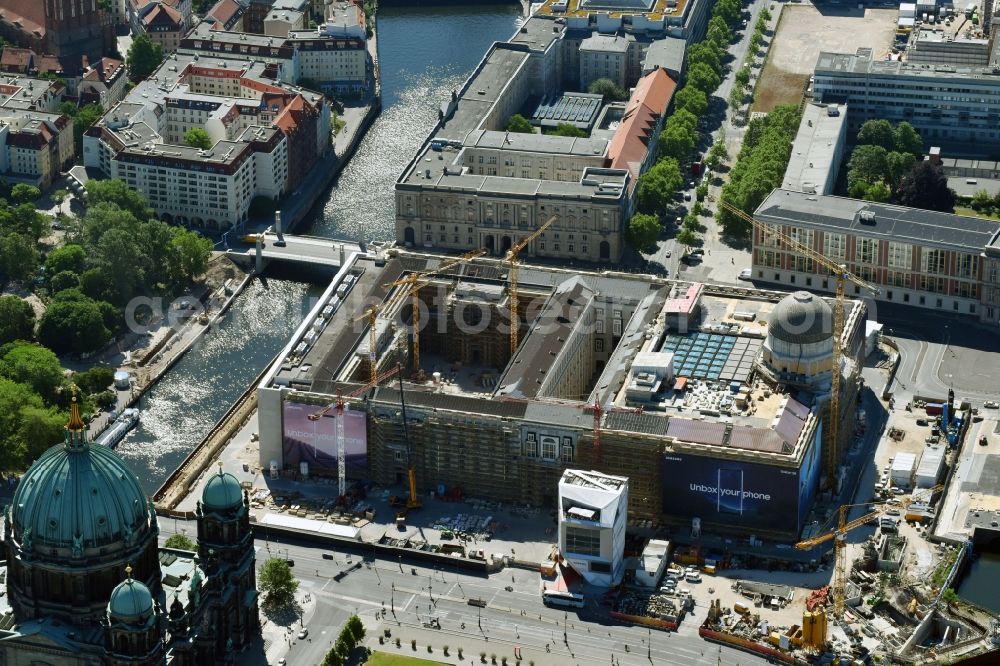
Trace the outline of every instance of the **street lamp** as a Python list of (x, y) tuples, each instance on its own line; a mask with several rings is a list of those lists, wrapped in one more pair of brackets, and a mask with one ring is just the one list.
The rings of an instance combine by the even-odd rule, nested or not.
[(568, 647), (568, 634), (567, 630), (568, 620), (568, 612), (564, 612), (564, 642)]
[(395, 618), (394, 599), (394, 582), (392, 582), (391, 601), (391, 610)]

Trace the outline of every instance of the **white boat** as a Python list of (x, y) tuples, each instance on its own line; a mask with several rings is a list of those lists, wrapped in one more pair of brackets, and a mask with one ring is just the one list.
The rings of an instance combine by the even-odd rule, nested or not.
[(139, 422), (139, 410), (134, 408), (127, 408), (118, 417), (95, 441), (96, 444), (106, 446), (110, 448), (115, 448), (125, 436)]

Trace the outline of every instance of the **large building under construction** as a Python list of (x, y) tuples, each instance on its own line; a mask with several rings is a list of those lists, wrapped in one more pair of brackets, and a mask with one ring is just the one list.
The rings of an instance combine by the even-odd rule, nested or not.
[[(464, 260), (391, 249), (380, 255), (355, 255), (341, 271), (259, 386), (260, 460), (265, 469), (307, 469), (309, 474), (337, 474), (338, 438), (343, 438), (348, 477), (389, 485), (404, 484), (412, 466), (420, 492), (459, 493), (554, 507), (563, 470), (582, 467), (629, 478), (629, 522), (642, 525), (672, 524), (784, 537), (800, 534), (822, 478), (836, 484), (838, 465), (850, 427), (837, 444), (825, 440), (832, 368), (831, 306), (818, 296), (705, 285), (639, 275), (521, 266), (516, 286), (519, 328), (512, 353), (509, 265), (493, 259)], [(853, 423), (866, 311), (860, 302), (848, 301), (843, 332), (841, 423)], [(344, 408), (322, 411), (341, 394)]]

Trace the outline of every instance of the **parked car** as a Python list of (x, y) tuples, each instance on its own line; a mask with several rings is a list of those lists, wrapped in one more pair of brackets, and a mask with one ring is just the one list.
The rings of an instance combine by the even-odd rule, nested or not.
[(302, 640), (308, 637), (308, 628), (302, 628), (298, 634), (298, 639)]
[(690, 253), (691, 255), (700, 256), (704, 255), (706, 251), (702, 248), (694, 248)]
[(747, 281), (751, 280), (752, 276), (752, 270), (749, 268), (745, 268), (738, 274), (738, 279), (743, 281)]
[(1000, 408), (1000, 404), (996, 401), (992, 400), (987, 400), (989, 401), (984, 402), (984, 407), (991, 409), (996, 409)]

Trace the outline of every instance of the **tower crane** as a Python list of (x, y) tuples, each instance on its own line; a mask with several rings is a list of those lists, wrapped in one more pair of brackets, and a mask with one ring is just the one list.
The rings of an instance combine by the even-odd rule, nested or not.
[(532, 241), (538, 237), (558, 219), (559, 215), (553, 215), (533, 233), (520, 240), (509, 249), (505, 259), (509, 264), (509, 293), (511, 320), (510, 347), (511, 358), (515, 355), (518, 345), (520, 318), (518, 312), (518, 286), (517, 282), (518, 260), (519, 253)]
[(612, 405), (605, 409), (596, 397), (594, 403), (588, 407), (593, 411), (593, 438), (595, 457), (595, 466), (599, 466), (601, 462), (601, 420), (602, 416), (605, 411), (614, 412), (629, 412), (639, 414), (643, 413), (643, 407), (624, 407)]
[[(833, 588), (834, 598), (834, 614), (837, 619), (842, 619), (844, 613), (846, 581), (847, 577), (846, 566), (846, 535), (854, 529), (864, 525), (876, 519), (893, 507), (888, 504), (879, 505), (873, 511), (853, 520), (847, 521), (847, 510), (854, 506), (864, 505), (840, 505), (837, 527), (827, 533), (795, 543), (795, 548), (801, 550), (809, 550), (815, 546), (835, 539), (834, 547), (835, 551), (835, 567)], [(943, 489), (943, 485), (937, 485), (927, 491), (926, 497), (912, 497), (902, 500), (901, 505), (904, 510), (911, 504), (922, 499), (930, 500), (935, 493)]]
[(805, 257), (828, 269), (833, 274), (835, 285), (835, 296), (833, 310), (832, 381), (829, 425), (830, 433), (830, 445), (824, 452), (824, 470), (828, 484), (832, 483), (838, 461), (840, 421), (840, 412), (839, 407), (841, 383), (840, 367), (843, 350), (841, 344), (844, 326), (845, 283), (849, 282), (877, 296), (880, 290), (875, 286), (851, 273), (846, 266), (831, 259), (782, 232), (778, 225), (771, 225), (761, 222), (721, 198), (718, 205), (749, 224), (764, 237), (774, 237), (798, 255)]
[[(336, 401), (317, 411), (308, 415), (309, 421), (318, 421), (332, 409), (336, 409), (336, 428), (338, 475), (338, 498), (344, 498), (346, 494), (346, 464), (344, 418), (345, 397), (339, 390)], [(390, 378), (399, 372), (399, 368), (395, 367), (378, 376), (373, 380), (363, 385), (359, 388), (349, 393), (346, 397), (351, 398), (359, 396), (386, 379)]]
[(390, 304), (395, 304), (408, 296), (412, 297), (411, 316), (413, 342), (412, 350), (414, 372), (420, 372), (420, 344), (419, 340), (420, 328), (420, 322), (419, 291), (431, 282), (425, 278), (443, 273), (471, 261), (486, 253), (485, 249), (478, 249), (465, 254), (460, 258), (449, 261), (432, 270), (411, 273), (406, 277), (383, 286), (388, 289), (400, 286), (406, 287), (400, 294), (391, 299)]

